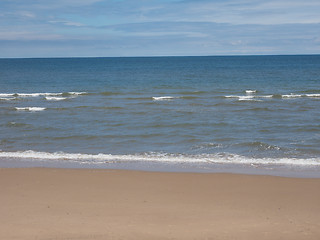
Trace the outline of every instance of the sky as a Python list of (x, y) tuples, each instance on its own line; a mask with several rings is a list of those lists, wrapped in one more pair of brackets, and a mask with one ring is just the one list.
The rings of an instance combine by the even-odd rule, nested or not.
[(314, 54), (320, 54), (320, 0), (315, 0), (0, 0), (0, 58), (39, 57), (106, 57), (129, 56), (192, 56), (227, 55)]

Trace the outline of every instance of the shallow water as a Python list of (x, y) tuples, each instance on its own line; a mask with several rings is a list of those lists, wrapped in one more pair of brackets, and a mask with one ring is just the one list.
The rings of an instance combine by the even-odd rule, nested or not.
[(176, 165), (196, 171), (201, 164), (213, 169), (222, 164), (231, 164), (252, 166), (256, 169), (272, 166), (273, 171), (283, 168), (316, 169), (320, 168), (320, 55), (312, 56), (256, 56), (222, 57), (166, 57), (144, 58), (72, 58), (50, 59), (0, 59), (0, 158), (3, 164), (27, 161), (35, 163), (54, 162), (62, 165), (73, 162), (88, 166), (108, 167), (112, 163), (128, 163), (132, 167), (145, 164), (156, 163), (156, 170), (163, 163), (167, 169), (176, 169)]

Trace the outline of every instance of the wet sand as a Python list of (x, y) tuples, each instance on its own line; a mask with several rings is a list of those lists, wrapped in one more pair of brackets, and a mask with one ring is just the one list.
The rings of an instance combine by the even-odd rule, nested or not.
[(320, 179), (290, 178), (263, 176), (228, 174), (180, 173), (167, 173), (113, 170), (73, 169), (31, 168), (24, 169), (20, 168), (6, 169), (2, 168), (0, 172), (0, 239), (14, 240), (97, 239), (215, 239), (298, 239), (320, 239)]

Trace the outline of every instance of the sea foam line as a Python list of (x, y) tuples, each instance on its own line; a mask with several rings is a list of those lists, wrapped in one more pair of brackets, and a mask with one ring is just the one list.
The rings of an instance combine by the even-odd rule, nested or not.
[(47, 96), (58, 96), (64, 94), (62, 93), (16, 93), (15, 95), (19, 97), (32, 97)]
[(320, 94), (305, 94), (306, 97), (320, 97)]
[(313, 166), (320, 166), (320, 158), (297, 159), (295, 158), (252, 158), (234, 154), (223, 153), (217, 154), (204, 154), (196, 155), (176, 154), (150, 153), (129, 155), (97, 154), (67, 153), (61, 152), (50, 153), (48, 152), (39, 152), (28, 150), (29, 151), (6, 152), (0, 152), (0, 157), (5, 158), (25, 159), (42, 161), (45, 160), (54, 160), (71, 161), (86, 164), (95, 164), (121, 162), (152, 162), (175, 163), (194, 163), (229, 164), (259, 165), (288, 165), (304, 167)]
[(45, 96), (43, 97), (50, 96), (59, 96), (67, 94), (68, 95), (74, 95), (78, 96), (79, 95), (84, 95), (88, 93), (86, 92), (73, 92), (61, 93), (63, 92), (56, 93), (41, 92), (37, 93), (0, 93), (0, 97), (36, 97)]
[(284, 98), (299, 98), (303, 97), (314, 98), (320, 98), (320, 94), (296, 94), (290, 93), (292, 94), (287, 94), (281, 95), (283, 99)]
[(14, 97), (0, 97), (0, 100), (8, 101), (17, 99)]
[(230, 95), (226, 96), (223, 97), (227, 98), (237, 98), (239, 102), (240, 101), (262, 101), (258, 99), (259, 97), (252, 95), (247, 95), (243, 96), (237, 95)]
[(246, 94), (255, 94), (257, 91), (258, 90), (245, 90)]
[(12, 97), (16, 94), (13, 93), (0, 93), (0, 97)]
[(58, 101), (65, 100), (68, 98), (62, 97), (56, 97), (46, 96), (46, 98), (45, 96), (46, 100), (51, 101)]
[(84, 95), (89, 93), (86, 92), (68, 92), (68, 94), (73, 95)]
[(294, 94), (290, 93), (292, 94), (287, 94), (281, 95), (283, 99), (284, 98), (299, 98), (303, 96), (304, 95), (298, 94)]
[(176, 98), (180, 98), (179, 97), (167, 96), (161, 96), (159, 97), (152, 97), (153, 100), (156, 101), (171, 100)]
[(236, 98), (240, 101), (242, 101), (247, 100), (247, 101), (251, 100), (258, 101), (262, 101), (256, 99), (265, 98), (279, 98), (279, 97), (283, 99), (303, 98), (320, 98), (320, 94), (296, 94), (290, 93), (292, 94), (288, 94), (276, 95), (278, 94), (270, 95), (255, 95), (251, 93), (247, 93), (247, 95), (227, 95), (223, 97), (228, 98)]
[(28, 111), (33, 112), (42, 111), (46, 109), (47, 108), (41, 107), (16, 107), (14, 108), (18, 111)]

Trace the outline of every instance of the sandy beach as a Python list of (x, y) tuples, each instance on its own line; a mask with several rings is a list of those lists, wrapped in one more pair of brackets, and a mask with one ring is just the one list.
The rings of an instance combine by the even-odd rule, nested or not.
[(0, 169), (0, 239), (46, 240), (65, 239), (244, 239), (320, 239), (320, 179), (286, 178), (267, 176), (224, 174), (166, 173), (113, 170), (29, 168), (21, 169)]

